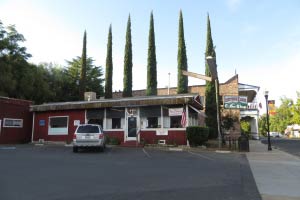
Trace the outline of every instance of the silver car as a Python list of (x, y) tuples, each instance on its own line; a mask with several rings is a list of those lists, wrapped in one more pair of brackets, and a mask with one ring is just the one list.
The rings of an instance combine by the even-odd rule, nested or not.
[(79, 148), (96, 148), (102, 151), (105, 149), (105, 143), (106, 139), (101, 126), (96, 124), (83, 124), (78, 126), (73, 136), (73, 152), (78, 152)]

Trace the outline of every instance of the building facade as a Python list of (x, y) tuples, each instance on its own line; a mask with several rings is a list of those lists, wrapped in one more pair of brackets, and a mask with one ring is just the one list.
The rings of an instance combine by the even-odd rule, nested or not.
[(26, 143), (31, 141), (32, 119), (32, 114), (30, 111), (30, 105), (33, 103), (30, 101), (10, 98), (4, 97), (0, 97), (0, 144)]
[[(112, 99), (96, 99), (90, 98), (94, 95), (88, 95), (87, 101), (54, 103), (31, 106), (33, 114), (33, 122), (32, 141), (61, 141), (69, 143), (72, 142), (73, 134), (78, 124), (89, 123), (95, 123), (100, 124), (103, 128), (105, 133), (111, 138), (117, 138), (121, 143), (132, 142), (144, 142), (150, 144), (155, 143), (187, 145), (185, 127), (188, 126), (198, 125), (205, 126), (205, 106), (205, 85), (200, 85), (196, 86), (189, 86), (189, 94), (176, 94), (176, 88), (159, 88), (157, 96), (145, 96), (145, 90), (141, 90), (133, 91), (133, 97), (129, 98), (122, 98), (122, 92), (115, 92)], [(238, 83), (238, 76), (236, 75), (224, 83), (220, 84), (220, 90), (221, 120), (227, 118), (232, 118), (234, 122), (232, 127), (224, 132), (228, 137), (239, 137), (241, 133), (239, 120), (244, 116), (248, 116), (248, 111), (258, 110), (252, 106), (259, 88), (248, 88), (249, 92), (245, 90), (245, 84)], [(228, 108), (224, 107), (224, 98), (227, 96), (237, 97), (242, 96), (246, 99), (246, 106)], [(254, 115), (254, 122), (250, 124), (253, 125), (253, 134), (258, 136), (257, 119)], [(185, 116), (185, 122), (181, 121)]]
[(33, 126), (32, 139), (34, 142), (39, 141), (61, 141), (71, 143), (77, 125), (87, 123), (100, 124), (108, 137), (118, 139), (121, 143), (132, 142), (159, 143), (186, 145), (185, 126), (198, 125), (198, 114), (201, 113), (202, 105), (198, 102), (195, 94), (184, 94), (182, 95), (153, 96), (145, 97), (135, 97), (115, 99), (105, 99), (75, 102), (70, 102), (46, 104), (32, 106), (31, 109), (33, 112)]

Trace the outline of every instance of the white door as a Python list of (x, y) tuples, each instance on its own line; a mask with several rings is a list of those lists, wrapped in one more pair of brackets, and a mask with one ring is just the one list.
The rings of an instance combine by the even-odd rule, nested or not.
[(128, 116), (127, 119), (127, 140), (136, 140), (137, 132), (137, 117), (135, 116)]
[(126, 111), (126, 126), (125, 131), (126, 141), (136, 141), (137, 139), (137, 135), (139, 127), (138, 124), (138, 108), (127, 108)]

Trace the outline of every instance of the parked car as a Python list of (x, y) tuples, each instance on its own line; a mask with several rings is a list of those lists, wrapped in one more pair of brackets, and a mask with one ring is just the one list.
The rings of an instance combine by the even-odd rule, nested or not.
[(78, 126), (73, 136), (73, 152), (78, 152), (79, 148), (95, 148), (101, 151), (103, 151), (105, 148), (106, 138), (104, 134), (101, 126), (96, 124), (83, 124)]
[(278, 137), (278, 138), (283, 136), (281, 133), (277, 132), (270, 132), (270, 136), (273, 137)]

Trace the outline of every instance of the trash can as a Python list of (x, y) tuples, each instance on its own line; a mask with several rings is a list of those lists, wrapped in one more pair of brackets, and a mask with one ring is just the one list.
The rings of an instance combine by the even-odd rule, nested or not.
[(244, 134), (242, 134), (238, 139), (238, 148), (240, 152), (249, 152), (249, 141), (248, 137)]

